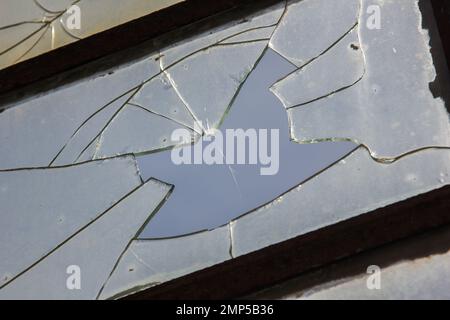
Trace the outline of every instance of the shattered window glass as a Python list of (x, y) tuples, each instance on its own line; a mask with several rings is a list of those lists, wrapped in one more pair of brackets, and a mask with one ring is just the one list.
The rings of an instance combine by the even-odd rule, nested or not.
[[(422, 28), (422, 14), (416, 1), (304, 0), (285, 1), (161, 47), (148, 49), (143, 58), (131, 59), (107, 72), (93, 75), (3, 107), (0, 123), (0, 298), (104, 299), (121, 297), (298, 236), (450, 184), (450, 127), (445, 102), (432, 94), (429, 87), (436, 77), (427, 31)], [(83, 285), (80, 290), (67, 290), (68, 268), (74, 265), (84, 272)], [(370, 25), (368, 12), (375, 3), (381, 9), (383, 28)], [(37, 23), (36, 28), (53, 28), (53, 24)], [(38, 11), (49, 6), (36, 1)]]
[[(0, 4), (0, 41), (2, 45), (0, 52), (0, 69), (44, 53), (73, 42), (135, 19), (150, 13), (173, 5), (184, 0), (131, 0), (125, 1), (113, 0), (2, 0)], [(114, 11), (109, 9), (115, 7)]]

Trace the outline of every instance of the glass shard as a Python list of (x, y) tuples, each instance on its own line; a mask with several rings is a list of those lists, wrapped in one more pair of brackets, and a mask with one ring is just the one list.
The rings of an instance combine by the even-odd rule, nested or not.
[(63, 148), (51, 166), (55, 166), (79, 162), (76, 160), (92, 160), (97, 146), (95, 142), (93, 144), (93, 150), (84, 150), (89, 143), (91, 142), (92, 138), (96, 136), (102, 128), (106, 126), (108, 122), (114, 115), (126, 102), (131, 97), (131, 92), (106, 105), (104, 109), (100, 109), (97, 114), (86, 120), (86, 123), (83, 123), (69, 141)]
[(116, 298), (162, 283), (225, 261), (230, 258), (229, 251), (230, 246), (229, 227), (227, 226), (212, 231), (200, 233), (180, 238), (165, 239), (157, 240), (134, 240), (122, 257), (100, 295), (100, 299), (107, 299)]
[(322, 56), (276, 83), (272, 86), (271, 90), (282, 102), (287, 109), (297, 106), (303, 105), (331, 94), (352, 86), (362, 78), (364, 73), (364, 57), (358, 37), (358, 30), (355, 28), (334, 46)]
[(349, 31), (358, 21), (360, 5), (361, 0), (337, 0), (333, 1), (323, 0), (305, 0), (291, 3), (288, 7), (287, 11), (270, 42), (270, 47), (299, 67), (305, 64), (321, 54), (331, 46), (341, 37)]
[[(6, 286), (0, 290), (0, 299), (96, 299), (102, 287), (122, 254), (138, 231), (169, 193), (171, 187), (157, 181), (151, 180), (133, 192), (98, 219), (70, 238), (66, 242), (37, 264)], [(79, 290), (67, 290), (68, 275), (67, 271), (69, 266), (75, 266), (80, 269), (82, 284)], [(97, 196), (97, 192), (91, 192), (92, 195)]]
[(236, 45), (229, 45), (209, 48), (208, 50), (189, 57), (169, 69), (168, 72), (173, 80), (177, 90), (195, 116), (204, 126), (208, 125), (212, 128), (217, 128), (225, 115), (233, 99), (241, 85), (245, 80), (266, 47), (266, 43), (262, 42), (255, 42)]
[(142, 89), (136, 94), (130, 102), (130, 104), (136, 104), (149, 110), (165, 116), (193, 129), (195, 120), (189, 111), (187, 107), (179, 97), (166, 75), (162, 73), (144, 85)]
[(121, 198), (141, 183), (134, 158), (130, 157), (125, 157), (106, 161), (92, 162), (77, 166), (46, 169), (32, 169), (4, 172), (0, 172), (0, 201), (2, 208), (0, 218), (0, 223), (2, 230), (0, 234), (0, 287), (6, 284), (19, 274), (43, 257), (84, 226), (99, 216)]
[[(178, 143), (171, 140), (171, 135), (174, 130), (186, 127), (175, 122), (154, 114), (144, 109), (131, 105), (126, 105), (106, 129), (100, 139), (99, 146), (95, 156), (96, 159), (104, 158), (124, 154), (133, 153), (137, 154), (170, 148)], [(192, 141), (195, 137), (194, 133), (192, 130)]]

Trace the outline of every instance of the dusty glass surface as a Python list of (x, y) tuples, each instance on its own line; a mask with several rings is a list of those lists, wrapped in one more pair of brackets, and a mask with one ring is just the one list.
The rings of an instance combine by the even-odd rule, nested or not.
[[(42, 95), (15, 103), (0, 114), (0, 200), (7, 205), (1, 209), (2, 228), (0, 298), (106, 298), (117, 297), (152, 286), (236, 257), (443, 186), (450, 183), (450, 131), (448, 114), (443, 101), (433, 96), (428, 87), (435, 74), (426, 32), (421, 27), (421, 14), (416, 0), (391, 1), (341, 0), (332, 3), (322, 0), (285, 2), (158, 49), (110, 70), (49, 91)], [(274, 175), (263, 175), (272, 163), (209, 165), (205, 163), (177, 166), (170, 155), (173, 150), (193, 153), (203, 143), (206, 149), (216, 142), (218, 128), (222, 133), (229, 129), (256, 130), (267, 133), (265, 151), (274, 152), (272, 141), (279, 141), (279, 162)], [(80, 291), (66, 290), (67, 268), (77, 264), (83, 271), (85, 284)], [(384, 18), (382, 29), (369, 29), (366, 24), (368, 7), (375, 4), (382, 8)], [(187, 129), (190, 141), (172, 141), (171, 136), (175, 129)], [(236, 153), (236, 148), (215, 155), (219, 160)], [(249, 147), (244, 158), (253, 158)], [(14, 256), (24, 250), (27, 257)], [(51, 6), (50, 0), (41, 5)]]

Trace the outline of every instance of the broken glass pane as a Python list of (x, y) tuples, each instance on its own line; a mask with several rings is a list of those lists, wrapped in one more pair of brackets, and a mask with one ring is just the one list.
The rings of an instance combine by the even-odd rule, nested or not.
[[(144, 230), (140, 237), (145, 238), (156, 238), (177, 236), (218, 227), (241, 215), (275, 199), (317, 172), (325, 168), (338, 159), (346, 155), (356, 147), (353, 143), (328, 143), (312, 145), (302, 145), (290, 140), (286, 111), (280, 102), (268, 89), (275, 81), (284, 75), (291, 73), (294, 67), (279, 55), (268, 49), (241, 89), (233, 103), (229, 112), (220, 128), (223, 136), (230, 130), (242, 129), (247, 130), (278, 130), (278, 160), (274, 156), (272, 163), (252, 165), (238, 163), (219, 165), (210, 165), (204, 162), (191, 165), (177, 165), (172, 159), (172, 150), (138, 157), (140, 171), (144, 179), (154, 177), (175, 185), (175, 190), (166, 204), (162, 207)], [(192, 146), (185, 146), (180, 152), (188, 154), (193, 158), (197, 148), (202, 142), (205, 149), (208, 143), (202, 139)], [(225, 145), (220, 156), (224, 161), (229, 153), (238, 154), (236, 147), (228, 151)], [(278, 172), (273, 175), (261, 175), (261, 170), (270, 167)], [(275, 146), (269, 137), (268, 142), (273, 148), (275, 154)]]
[[(101, 215), (97, 220), (90, 221), (83, 229), (65, 240), (63, 244), (53, 250), (25, 273), (21, 275), (0, 290), (0, 299), (96, 299), (118, 260), (129, 245), (131, 240), (164, 200), (172, 187), (152, 179), (142, 186), (137, 188), (126, 197)], [(67, 284), (68, 272), (70, 266), (78, 268), (82, 272), (83, 282), (79, 290), (68, 290)], [(117, 179), (113, 175), (111, 181), (104, 184), (107, 185)]]
[(103, 161), (93, 162), (71, 167), (16, 170), (4, 172), (0, 171), (0, 201), (2, 208), (0, 218), (0, 225), (2, 229), (0, 233), (0, 287), (6, 284), (57, 247), (69, 237), (91, 221), (96, 219), (106, 210), (141, 183), (134, 158), (126, 157)]
[[(49, 237), (36, 240), (33, 259), (13, 261), (4, 281), (15, 279), (0, 290), (0, 297), (103, 298), (127, 294), (291, 238), (449, 184), (449, 120), (443, 101), (432, 96), (428, 84), (436, 79), (427, 34), (421, 28), (421, 15), (416, 1), (384, 2), (383, 7), (383, 29), (369, 29), (363, 18), (369, 2), (343, 1), (303, 0), (281, 4), (155, 51), (152, 44), (144, 58), (48, 92), (44, 95), (17, 103), (0, 114), (0, 171), (0, 178), (17, 174), (21, 182), (3, 187), (0, 192), (18, 194), (30, 191), (22, 174), (68, 170), (103, 163), (92, 159), (112, 158), (104, 163), (115, 162), (120, 155), (131, 154), (138, 157), (140, 171), (144, 179), (157, 178), (124, 198), (111, 193), (107, 204), (99, 200), (98, 192), (109, 190), (109, 178), (119, 185), (129, 181), (140, 184), (136, 168), (129, 176), (117, 178), (116, 171), (99, 183), (74, 192), (75, 182), (87, 183), (96, 177), (82, 173), (56, 183), (48, 173), (42, 178), (46, 187), (34, 192), (33, 213), (42, 211), (34, 208), (44, 202), (46, 211), (20, 222), (49, 217)], [(195, 150), (217, 146), (227, 129), (266, 132), (266, 162), (253, 165), (226, 162), (227, 156), (239, 153), (235, 147), (214, 152), (215, 161), (225, 163), (216, 165), (195, 161)], [(76, 264), (88, 272), (87, 286), (77, 293), (66, 289), (66, 266)], [(97, 210), (67, 219), (73, 229), (65, 229), (62, 236), (53, 218), (83, 210), (85, 205)], [(190, 144), (181, 146), (170, 138), (175, 129), (188, 129)], [(176, 165), (171, 151), (193, 155), (195, 165)], [(7, 196), (13, 215), (21, 198)], [(9, 227), (9, 237), (15, 237), (22, 224)], [(54, 206), (46, 191), (62, 196)], [(272, 137), (279, 138), (279, 145), (267, 143)], [(57, 168), (16, 169), (15, 168), (65, 166)], [(181, 250), (178, 256), (166, 256), (173, 250)], [(251, 159), (251, 150), (247, 150), (242, 158)], [(123, 185), (126, 194), (135, 188)], [(97, 68), (95, 62), (85, 68)], [(275, 175), (261, 174), (273, 170)]]
[[(125, 2), (120, 0), (97, 0), (93, 1), (83, 0), (30, 0), (26, 1), (2, 0), (0, 14), (0, 42), (3, 46), (0, 50), (0, 69), (30, 58), (108, 29), (178, 3), (183, 0), (130, 0)], [(76, 5), (78, 9), (73, 9), (72, 5)]]
[(18, 1), (6, 0), (2, 2), (2, 9), (0, 13), (0, 40), (4, 45), (0, 51), (0, 69), (50, 50), (54, 48), (74, 41), (75, 39), (66, 33), (59, 21), (65, 10), (73, 3), (78, 2), (74, 0), (58, 1), (58, 5), (54, 1), (52, 6), (46, 7), (49, 1), (36, 0), (24, 1)]

